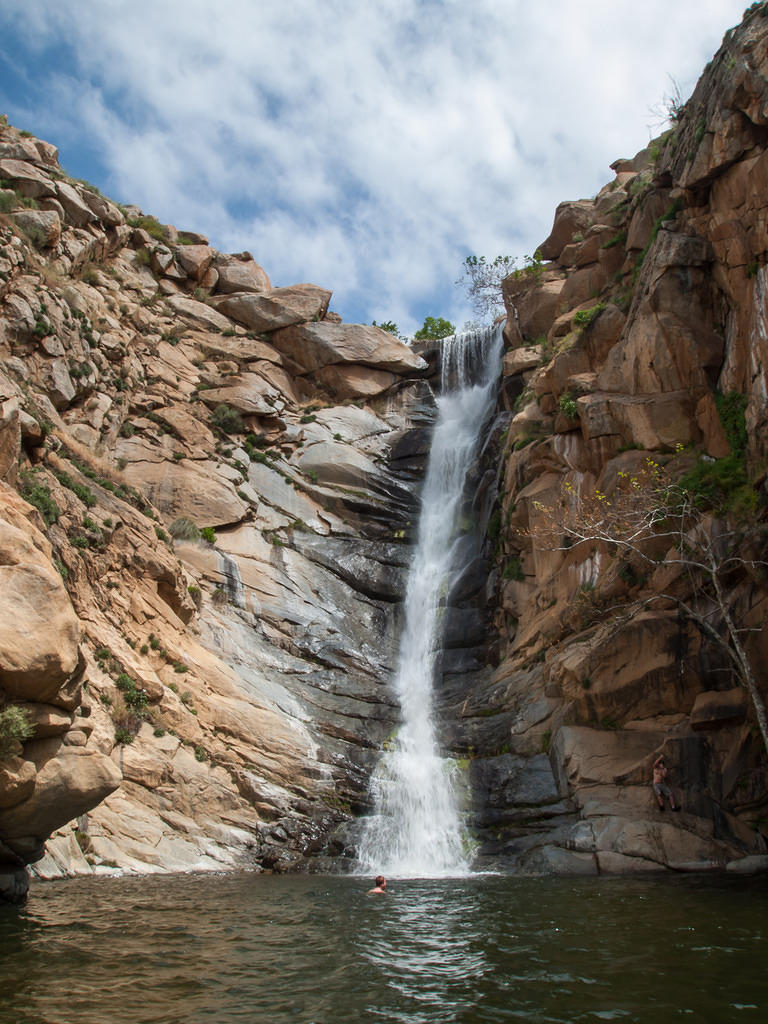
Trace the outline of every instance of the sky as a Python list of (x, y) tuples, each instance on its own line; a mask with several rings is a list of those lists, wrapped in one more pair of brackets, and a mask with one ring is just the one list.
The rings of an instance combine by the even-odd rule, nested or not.
[(331, 307), (348, 322), (395, 321), (404, 335), (415, 331), (427, 315), (446, 317), (459, 327), (474, 316), (458, 284), (465, 256), (530, 255), (548, 234), (558, 202), (592, 196), (611, 179), (610, 162), (634, 154), (663, 129), (663, 104), (677, 89), (686, 99), (728, 28), (740, 22), (746, 0), (437, 0), (104, 0), (2, 0), (0, 7), (0, 107), (11, 123), (57, 145), (63, 169), (98, 186), (104, 194), (182, 229), (203, 232), (221, 252), (250, 251), (277, 287), (310, 281), (334, 291)]

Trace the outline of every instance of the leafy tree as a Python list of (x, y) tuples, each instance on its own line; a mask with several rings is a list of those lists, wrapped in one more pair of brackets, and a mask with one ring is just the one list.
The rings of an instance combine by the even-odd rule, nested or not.
[(612, 611), (617, 634), (632, 617), (656, 601), (671, 602), (727, 660), (737, 680), (749, 693), (765, 748), (768, 753), (768, 715), (744, 641), (750, 630), (743, 625), (734, 593), (738, 585), (748, 579), (766, 588), (768, 562), (748, 556), (761, 553), (765, 543), (764, 528), (743, 522), (689, 489), (690, 473), (673, 480), (669, 465), (664, 467), (648, 456), (636, 472), (619, 472), (615, 489), (608, 495), (598, 489), (580, 494), (569, 482), (564, 485), (559, 502), (550, 507), (535, 502), (541, 521), (530, 531), (534, 539), (551, 550), (564, 550), (582, 542), (587, 550), (598, 550), (613, 560), (604, 572), (620, 573), (639, 569), (655, 570), (663, 561), (671, 574), (664, 592), (637, 597)]
[(377, 321), (373, 320), (371, 325), (399, 337), (399, 330), (397, 324), (390, 320), (378, 324)]
[(422, 327), (414, 335), (414, 340), (439, 340), (443, 338), (454, 334), (456, 329), (454, 325), (442, 317), (438, 318), (427, 316)]
[(524, 275), (540, 276), (544, 269), (544, 260), (538, 249), (533, 256), (528, 255), (524, 257), (520, 267), (518, 258), (505, 255), (500, 255), (491, 260), (473, 255), (467, 257), (462, 266), (462, 276), (454, 283), (465, 288), (466, 293), (474, 312), (481, 318), (494, 319), (505, 312), (501, 294), (502, 280), (511, 275), (519, 276)]
[(483, 256), (479, 257), (473, 255), (466, 257), (462, 266), (462, 276), (454, 283), (464, 287), (473, 310), (480, 318), (493, 319), (504, 311), (501, 295), (501, 282), (515, 269), (516, 261), (513, 257), (500, 255), (491, 260)]

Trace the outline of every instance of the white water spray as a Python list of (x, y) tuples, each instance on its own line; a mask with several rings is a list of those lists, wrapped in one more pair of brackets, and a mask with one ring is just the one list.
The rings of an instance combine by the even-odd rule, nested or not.
[(359, 855), (362, 870), (398, 877), (436, 877), (466, 874), (469, 869), (468, 845), (453, 786), (454, 762), (440, 757), (435, 728), (432, 697), (437, 658), (443, 645), (442, 606), (462, 566), (456, 564), (455, 551), (459, 540), (458, 521), (467, 474), (476, 454), (480, 434), (492, 407), (502, 345), (500, 328), (490, 328), (444, 339), (441, 362), (442, 386), (423, 494), (417, 545), (409, 575), (404, 606), (404, 625), (394, 685), (403, 720), (370, 781), (375, 813), (366, 820)]

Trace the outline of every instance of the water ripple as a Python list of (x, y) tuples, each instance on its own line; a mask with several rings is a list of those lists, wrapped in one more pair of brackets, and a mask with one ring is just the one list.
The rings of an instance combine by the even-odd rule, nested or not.
[(768, 993), (765, 973), (768, 884), (765, 880), (525, 880), (492, 876), (454, 880), (397, 882), (385, 897), (365, 896), (366, 882), (349, 878), (270, 878), (256, 875), (79, 881), (36, 886), (26, 909), (0, 908), (0, 1024), (227, 1024), (244, 1021), (289, 1024), (494, 1024), (504, 1022), (671, 1024), (685, 1017), (722, 1024), (767, 1019)]

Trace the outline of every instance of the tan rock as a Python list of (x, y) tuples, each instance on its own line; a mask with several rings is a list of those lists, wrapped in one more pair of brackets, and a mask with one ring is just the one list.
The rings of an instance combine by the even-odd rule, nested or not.
[(21, 448), (20, 411), (18, 398), (14, 396), (0, 403), (0, 479), (4, 479), (15, 472)]
[(269, 384), (261, 375), (254, 373), (244, 373), (230, 379), (228, 386), (203, 390), (200, 394), (202, 400), (210, 409), (223, 403), (237, 410), (244, 415), (256, 415), (270, 418), (278, 416), (282, 403), (282, 395)]
[(745, 720), (747, 713), (748, 698), (745, 690), (740, 687), (725, 691), (709, 691), (699, 694), (696, 699), (690, 714), (690, 718), (693, 729), (699, 731), (716, 729), (741, 723)]
[(188, 406), (177, 404), (173, 404), (158, 410), (157, 416), (174, 430), (186, 445), (194, 449), (199, 449), (207, 455), (213, 448), (215, 444), (214, 435), (207, 425), (191, 412)]
[(217, 290), (222, 293), (263, 292), (270, 291), (272, 287), (268, 276), (261, 266), (252, 260), (239, 260), (218, 255), (215, 266), (218, 275)]
[(380, 370), (402, 373), (425, 370), (428, 366), (423, 359), (392, 335), (376, 327), (365, 325), (348, 325), (325, 322), (316, 322), (287, 328), (275, 332), (271, 339), (276, 348), (302, 368), (305, 372), (317, 370), (325, 366), (342, 363), (357, 363)]
[(0, 164), (0, 177), (10, 180), (22, 195), (34, 198), (56, 195), (56, 189), (53, 181), (45, 174), (32, 164), (22, 160), (8, 159), (1, 159)]
[(186, 321), (194, 328), (221, 331), (231, 329), (232, 325), (231, 321), (213, 308), (191, 297), (179, 295), (171, 295), (167, 300), (168, 304), (179, 317)]
[(244, 335), (235, 337), (224, 337), (219, 334), (212, 334), (196, 331), (189, 331), (184, 334), (183, 344), (194, 348), (196, 352), (206, 356), (221, 356), (243, 362), (265, 361), (282, 366), (283, 358), (280, 353), (275, 350), (273, 346), (259, 339), (245, 337)]
[(607, 282), (607, 278), (603, 267), (598, 263), (589, 266), (576, 269), (570, 274), (561, 290), (559, 308), (564, 309), (572, 309), (591, 301), (596, 302), (600, 292)]
[(730, 454), (731, 449), (722, 427), (715, 403), (713, 395), (709, 392), (700, 398), (696, 406), (695, 413), (696, 423), (703, 437), (703, 442), (708, 455), (714, 458), (721, 458)]
[(350, 400), (371, 398), (386, 391), (397, 379), (397, 375), (388, 371), (376, 370), (366, 366), (353, 364), (336, 364), (323, 367), (317, 371), (314, 378), (337, 400)]
[(40, 162), (40, 155), (33, 140), (29, 138), (17, 137), (0, 143), (0, 160), (7, 160), (20, 161), (35, 164)]
[(14, 213), (13, 218), (17, 225), (38, 248), (52, 248), (57, 245), (61, 236), (62, 224), (58, 214), (54, 211), (38, 210), (19, 210)]
[(572, 241), (574, 233), (582, 233), (588, 229), (594, 214), (593, 202), (587, 200), (562, 202), (557, 208), (551, 233), (539, 248), (544, 260), (556, 260), (566, 245)]
[(524, 339), (537, 339), (547, 334), (558, 313), (561, 303), (561, 294), (566, 283), (565, 278), (558, 276), (531, 286), (525, 279), (506, 278), (502, 284), (502, 292), (509, 319), (516, 319), (520, 331)]
[(585, 436), (589, 440), (602, 436), (614, 434), (621, 436), (625, 442), (646, 450), (656, 450), (681, 444), (685, 445), (700, 438), (693, 415), (694, 407), (689, 391), (681, 391), (676, 393), (639, 396), (609, 395), (598, 393), (580, 397), (577, 404)]
[(121, 772), (106, 756), (78, 747), (61, 747), (55, 738), (27, 743), (26, 754), (37, 766), (34, 791), (27, 799), (11, 808), (0, 811), (0, 829), (8, 846), (22, 851), (33, 850), (57, 828), (95, 806), (121, 784)]
[(0, 763), (0, 810), (11, 808), (25, 800), (33, 793), (35, 786), (36, 767), (34, 763), (17, 756), (3, 759)]
[(502, 366), (502, 376), (513, 376), (538, 367), (542, 360), (542, 350), (541, 345), (516, 348), (504, 354)]
[(180, 245), (175, 248), (174, 252), (177, 263), (189, 278), (199, 283), (204, 277), (211, 264), (216, 251), (205, 245)]
[(631, 219), (625, 246), (626, 250), (644, 250), (649, 243), (653, 229), (658, 219), (667, 212), (670, 204), (670, 189), (652, 189), (643, 199), (636, 209)]
[(262, 332), (272, 332), (290, 325), (321, 319), (327, 308), (332, 293), (313, 284), (301, 284), (284, 288), (271, 289), (267, 292), (242, 292), (215, 298), (211, 301), (223, 313), (252, 330)]
[(78, 662), (79, 623), (59, 574), (32, 545), (25, 535), (5, 520), (0, 520), (0, 591), (3, 595), (4, 614), (0, 619), (0, 684), (10, 698), (56, 703), (56, 697), (61, 686), (76, 669)]
[(125, 224), (125, 219), (119, 207), (106, 198), (85, 188), (80, 194), (83, 201), (105, 227), (117, 227)]
[(25, 703), (20, 705), (27, 711), (31, 723), (34, 729), (33, 736), (36, 740), (64, 734), (71, 728), (74, 719), (73, 715), (53, 705), (42, 703)]
[(56, 197), (64, 210), (67, 222), (77, 227), (83, 227), (98, 221), (97, 216), (83, 199), (79, 191), (65, 181), (56, 181)]
[(374, 463), (349, 445), (334, 441), (313, 443), (306, 447), (296, 460), (301, 471), (315, 478), (322, 484), (335, 484), (357, 488), (363, 488), (380, 477), (380, 471)]
[(126, 479), (135, 486), (141, 487), (151, 500), (162, 512), (167, 522), (183, 516), (189, 517), (199, 526), (218, 526), (238, 522), (243, 518), (249, 506), (237, 496), (235, 486), (223, 476), (215, 463), (185, 460), (181, 463), (132, 461), (124, 471)]

